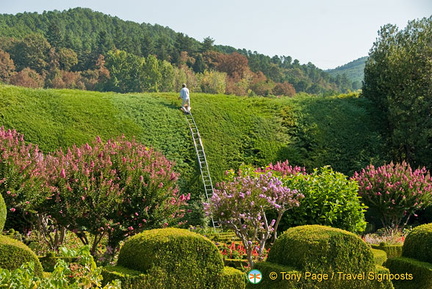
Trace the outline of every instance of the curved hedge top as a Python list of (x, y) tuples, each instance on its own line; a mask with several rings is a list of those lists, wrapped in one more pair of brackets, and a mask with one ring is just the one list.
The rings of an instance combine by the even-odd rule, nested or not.
[(404, 243), (403, 247), (402, 256), (412, 258), (421, 261), (432, 263), (432, 223), (425, 224), (414, 228), (407, 236)]
[(8, 269), (9, 270), (13, 270), (20, 267), (23, 263), (30, 262), (34, 263), (35, 274), (42, 277), (43, 270), (38, 258), (34, 252), (28, 247), (23, 243), (17, 240), (1, 235), (0, 236), (0, 268)]
[(7, 216), (7, 210), (6, 205), (3, 198), (1, 194), (0, 195), (0, 235), (2, 231), (3, 231)]
[(374, 264), (373, 253), (366, 243), (353, 233), (339, 229), (325, 226), (315, 225), (307, 225), (290, 228), (286, 231), (277, 239), (269, 253), (268, 261), (274, 263), (294, 267), (300, 270), (312, 272), (327, 272), (340, 271), (354, 273), (360, 273), (374, 271)]
[(222, 272), (224, 266), (222, 256), (215, 245), (208, 239), (203, 236), (185, 229), (166, 228), (145, 231), (126, 240), (119, 254), (118, 265), (146, 273), (155, 268), (159, 268), (173, 275), (182, 275), (186, 274), (191, 278), (200, 278), (205, 279), (218, 274)]

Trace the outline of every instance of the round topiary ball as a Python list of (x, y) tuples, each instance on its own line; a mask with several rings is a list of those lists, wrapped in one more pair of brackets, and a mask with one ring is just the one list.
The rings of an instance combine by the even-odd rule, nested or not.
[(432, 223), (416, 226), (407, 236), (404, 243), (402, 251), (402, 256), (415, 259), (421, 261), (425, 262), (432, 263)]
[(23, 263), (30, 262), (34, 262), (35, 275), (42, 276), (43, 271), (42, 266), (38, 258), (34, 252), (28, 247), (23, 243), (17, 240), (1, 235), (0, 236), (0, 268), (11, 270), (19, 268)]
[(267, 261), (274, 263), (297, 268), (299, 270), (307, 272), (341, 272), (359, 273), (373, 271), (375, 266), (372, 252), (368, 245), (360, 238), (356, 235), (347, 231), (331, 227), (316, 225), (305, 225), (291, 228), (284, 232), (275, 242), (269, 253)]
[(154, 273), (166, 275), (169, 280), (165, 282), (173, 284), (179, 283), (188, 284), (194, 288), (206, 288), (211, 287), (218, 282), (217, 279), (223, 270), (224, 266), (222, 256), (215, 245), (208, 239), (203, 236), (185, 229), (168, 228), (145, 231), (126, 240), (119, 253), (118, 264), (120, 266), (150, 274)]
[(7, 210), (6, 205), (3, 198), (1, 194), (0, 195), (0, 235), (2, 231), (3, 231), (7, 216)]

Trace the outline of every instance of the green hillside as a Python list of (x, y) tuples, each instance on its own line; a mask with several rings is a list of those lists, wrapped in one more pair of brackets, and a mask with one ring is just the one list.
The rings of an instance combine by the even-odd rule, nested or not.
[[(199, 94), (192, 93), (192, 102), (193, 114), (202, 136), (206, 151), (210, 168), (216, 181), (220, 180), (225, 170), (238, 167), (242, 163), (263, 166), (271, 162), (288, 159), (292, 164), (305, 166), (309, 169), (329, 164), (336, 170), (349, 174), (365, 166), (371, 162), (376, 163), (383, 159), (378, 126), (374, 119), (373, 108), (367, 100), (359, 98), (355, 95), (323, 98), (307, 96), (294, 98), (252, 98), (221, 95)], [(9, 128), (13, 128), (24, 134), (27, 141), (38, 144), (44, 152), (92, 141), (98, 135), (106, 139), (124, 134), (128, 137), (135, 137), (138, 141), (162, 151), (168, 158), (176, 162), (177, 168), (182, 174), (181, 187), (199, 191), (200, 186), (192, 141), (185, 117), (179, 110), (179, 101), (176, 93), (129, 94), (103, 93), (74, 90), (48, 90), (21, 88), (13, 86), (0, 85), (0, 125)]]
[(349, 81), (353, 83), (353, 88), (361, 88), (361, 85), (364, 78), (364, 70), (366, 61), (368, 57), (366, 57), (366, 56), (350, 62), (346, 64), (331, 70), (326, 71), (334, 77), (337, 77), (338, 75), (342, 76), (344, 73), (346, 77), (347, 77)]

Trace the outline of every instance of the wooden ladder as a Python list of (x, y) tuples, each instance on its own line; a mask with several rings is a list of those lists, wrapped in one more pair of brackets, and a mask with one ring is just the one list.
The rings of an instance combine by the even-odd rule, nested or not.
[[(201, 176), (207, 202), (209, 202), (213, 194), (213, 185), (208, 165), (204, 148), (200, 134), (199, 130), (193, 117), (192, 113), (185, 113), (188, 124), (191, 132), (194, 145), (196, 153)], [(213, 228), (219, 227), (216, 221), (211, 216), (211, 221)]]

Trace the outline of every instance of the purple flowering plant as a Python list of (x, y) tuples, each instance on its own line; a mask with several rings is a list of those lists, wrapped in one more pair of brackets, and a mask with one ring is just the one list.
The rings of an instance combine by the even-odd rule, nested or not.
[[(242, 242), (245, 248), (249, 265), (253, 267), (253, 251), (257, 250), (259, 261), (264, 256), (266, 243), (275, 233), (281, 218), (284, 213), (291, 208), (299, 205), (303, 195), (296, 191), (284, 186), (281, 180), (277, 177), (273, 176), (271, 172), (263, 173), (256, 172), (252, 167), (242, 166), (236, 174), (232, 170), (227, 172), (227, 181), (222, 182), (217, 184), (212, 197), (209, 202), (204, 204), (205, 211), (226, 228), (232, 229)], [(272, 210), (275, 211), (277, 215), (276, 219), (268, 219), (268, 212)]]

